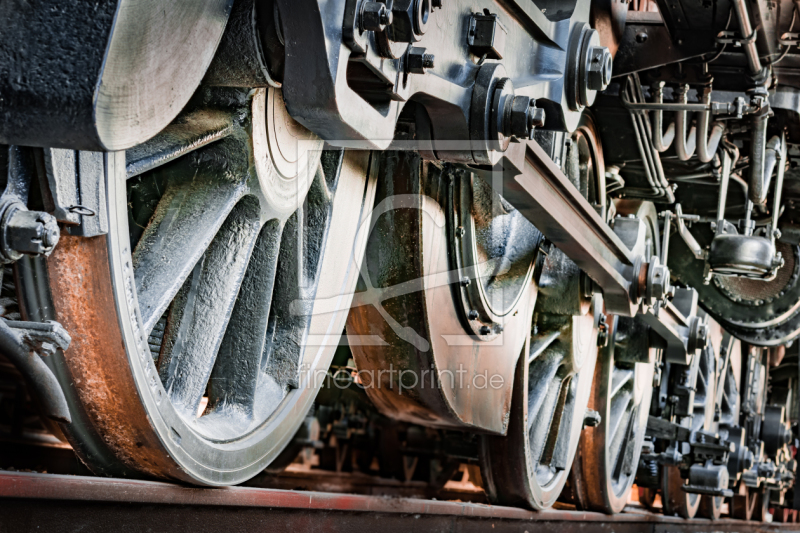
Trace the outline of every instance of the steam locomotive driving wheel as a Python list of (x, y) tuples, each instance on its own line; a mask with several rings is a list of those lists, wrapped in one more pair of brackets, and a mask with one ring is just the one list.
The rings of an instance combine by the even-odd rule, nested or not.
[(279, 90), (206, 93), (203, 103), (189, 109), (162, 133), (144, 145), (105, 156), (109, 235), (84, 239), (65, 235), (57, 252), (44, 265), (33, 263), (19, 267), (22, 286), (28, 287), (23, 305), (31, 319), (56, 318), (72, 332), (73, 344), (55, 363), (75, 415), (66, 432), (84, 461), (98, 472), (143, 474), (209, 485), (235, 484), (254, 476), (273, 460), (297, 430), (322, 383), (318, 370), (326, 371), (343, 328), (365, 241), (357, 236), (373, 202), (374, 179), (368, 179), (370, 152), (323, 151), (322, 142), (288, 117)]

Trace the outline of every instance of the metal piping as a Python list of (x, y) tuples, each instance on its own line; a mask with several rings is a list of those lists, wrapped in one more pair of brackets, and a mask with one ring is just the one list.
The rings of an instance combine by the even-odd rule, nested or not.
[(752, 76), (757, 76), (761, 73), (762, 67), (754, 39), (749, 38), (755, 33), (750, 21), (749, 13), (746, 5), (745, 0), (734, 0), (733, 3), (740, 26), (742, 35), (744, 42), (742, 43)]
[[(692, 126), (687, 135), (687, 122), (689, 122), (688, 111), (678, 111), (676, 114), (676, 152), (679, 159), (683, 161), (689, 160), (694, 154), (696, 146), (696, 128)], [(683, 85), (679, 91), (679, 98), (682, 104), (687, 104), (689, 85)]]
[(706, 260), (706, 253), (693, 236), (686, 226), (684, 220), (689, 217), (683, 215), (681, 204), (675, 204), (676, 216), (676, 223), (679, 235), (680, 235), (696, 259), (702, 260)]
[(764, 195), (764, 201), (766, 201), (766, 195), (770, 186), (772, 174), (778, 161), (782, 159), (782, 148), (781, 137), (776, 135), (771, 138), (770, 139), (766, 146), (764, 161), (763, 191), (759, 192)]
[(766, 139), (768, 120), (768, 107), (766, 107), (764, 112), (757, 115), (753, 116), (751, 126), (752, 136), (750, 154), (750, 176), (749, 199), (753, 204), (760, 206), (765, 205), (767, 190), (765, 183), (765, 163)]
[(724, 233), (725, 221), (725, 214), (728, 190), (731, 173), (732, 163), (730, 154), (726, 150), (722, 150), (722, 168), (719, 191), (717, 215), (717, 226), (716, 233), (719, 234)]
[[(710, 136), (708, 136), (708, 125), (710, 117), (710, 111), (700, 113), (698, 120), (698, 124), (696, 134), (696, 142), (698, 158), (702, 162), (706, 163), (712, 160), (716, 152), (723, 135), (725, 128), (725, 124), (719, 121), (714, 123)], [(703, 95), (702, 102), (710, 104), (711, 96), (711, 87), (705, 87)]]
[(16, 368), (27, 382), (38, 399), (45, 414), (50, 418), (58, 422), (70, 423), (71, 419), (66, 399), (59, 383), (52, 371), (36, 352), (47, 352), (42, 345), (43, 341), (54, 347), (65, 349), (69, 346), (70, 337), (58, 323), (13, 322), (0, 319), (0, 351)]
[(774, 242), (778, 234), (778, 221), (780, 214), (782, 191), (783, 184), (786, 165), (786, 159), (787, 151), (785, 133), (779, 138), (776, 136), (770, 140), (770, 145), (774, 139), (778, 139), (778, 148), (774, 153), (774, 161), (772, 165), (778, 164), (776, 181), (774, 193), (774, 198), (772, 218), (772, 225), (770, 239)]
[[(654, 130), (653, 143), (655, 149), (660, 152), (666, 151), (671, 145), (675, 136), (675, 123), (671, 121), (665, 133), (663, 130), (663, 110), (659, 109), (654, 112), (654, 122), (653, 126)], [(665, 83), (662, 81), (657, 83), (653, 92), (657, 104), (663, 104), (663, 88)]]

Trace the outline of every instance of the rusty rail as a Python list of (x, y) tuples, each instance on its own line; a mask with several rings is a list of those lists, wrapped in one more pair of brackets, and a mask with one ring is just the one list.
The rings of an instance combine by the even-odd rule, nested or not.
[(592, 531), (639, 532), (681, 531), (764, 532), (796, 530), (797, 524), (765, 524), (724, 519), (716, 521), (671, 518), (638, 510), (613, 516), (598, 513), (556, 510), (535, 512), (515, 508), (458, 502), (243, 487), (216, 489), (195, 488), (160, 482), (30, 473), (0, 472), (0, 531), (184, 531), (369, 531), (378, 528), (384, 533), (395, 531), (459, 531), (488, 530), (493, 532), (514, 531), (557, 531), (561, 533)]

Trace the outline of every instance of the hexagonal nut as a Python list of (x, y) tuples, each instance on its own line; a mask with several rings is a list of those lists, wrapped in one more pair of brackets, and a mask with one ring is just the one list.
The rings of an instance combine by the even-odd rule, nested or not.
[(534, 104), (531, 108), (531, 111), (529, 115), (531, 130), (536, 127), (544, 127), (546, 119), (545, 110), (542, 108), (536, 107)]
[(648, 273), (647, 292), (647, 297), (661, 302), (670, 292), (670, 273), (668, 268), (664, 265), (659, 264), (655, 259), (650, 264)]
[(5, 230), (5, 245), (15, 252), (32, 255), (49, 255), (59, 241), (60, 233), (56, 219), (48, 213), (17, 209), (8, 220)]
[(707, 346), (708, 340), (709, 329), (707, 323), (702, 323), (698, 325), (697, 332), (697, 345), (700, 349), (704, 349)]
[(390, 40), (397, 42), (404, 42), (409, 43), (418, 42), (426, 31), (431, 12), (431, 0), (395, 0), (392, 5), (391, 10), (393, 17), (393, 22), (387, 29), (387, 34)]
[(361, 28), (365, 31), (383, 31), (385, 27), (392, 24), (393, 20), (393, 13), (383, 3), (375, 1), (368, 1), (363, 5), (361, 16)]
[(408, 50), (406, 68), (407, 72), (415, 74), (425, 74), (426, 70), (434, 67), (434, 55), (426, 53), (426, 48), (420, 47), (412, 47)]
[(606, 89), (611, 80), (612, 70), (612, 57), (610, 51), (605, 47), (591, 47), (588, 52), (587, 79), (587, 86), (589, 90), (601, 91)]
[(507, 115), (509, 124), (506, 128), (508, 134), (519, 139), (528, 139), (530, 135), (531, 129), (530, 119), (532, 102), (531, 98), (526, 96), (514, 96), (511, 102), (511, 110), (509, 115)]

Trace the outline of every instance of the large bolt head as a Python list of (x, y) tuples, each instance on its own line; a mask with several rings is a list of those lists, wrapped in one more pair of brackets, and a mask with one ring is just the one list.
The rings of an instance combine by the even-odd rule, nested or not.
[(524, 96), (514, 96), (511, 102), (511, 111), (509, 117), (509, 127), (505, 128), (509, 134), (519, 139), (529, 139), (531, 131), (531, 111), (533, 103), (530, 97)]
[(587, 89), (595, 91), (601, 91), (606, 89), (611, 80), (612, 70), (612, 57), (608, 48), (595, 46), (589, 48), (588, 54), (587, 77)]
[(647, 296), (657, 301), (661, 301), (666, 298), (670, 291), (670, 276), (669, 269), (664, 265), (658, 264), (658, 261), (651, 261), (648, 273)]
[(387, 33), (389, 37), (392, 41), (409, 43), (418, 42), (425, 33), (430, 16), (432, 7), (431, 0), (395, 0), (392, 4), (391, 9), (393, 16), (393, 21)]

